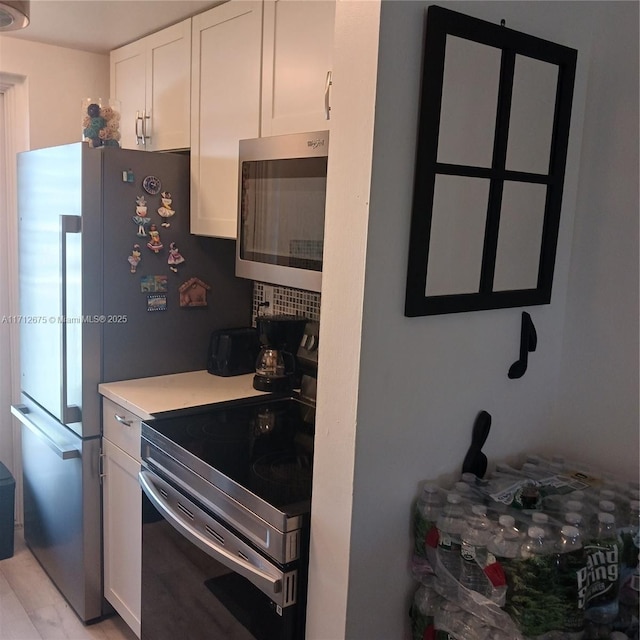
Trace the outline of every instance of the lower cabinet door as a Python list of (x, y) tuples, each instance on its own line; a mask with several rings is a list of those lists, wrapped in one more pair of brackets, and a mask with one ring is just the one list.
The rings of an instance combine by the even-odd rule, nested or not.
[(109, 441), (103, 438), (103, 516), (104, 558), (104, 596), (135, 633), (140, 637), (141, 585), (141, 491), (138, 481), (140, 463)]

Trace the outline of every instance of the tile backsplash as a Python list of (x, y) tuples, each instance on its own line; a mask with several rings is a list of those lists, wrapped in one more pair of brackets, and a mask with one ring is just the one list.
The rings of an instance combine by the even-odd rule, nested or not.
[(321, 293), (314, 292), (258, 282), (254, 282), (253, 295), (252, 320), (254, 322), (265, 301), (269, 299), (269, 307), (265, 312), (270, 315), (279, 315), (283, 314), (303, 316), (310, 320), (320, 321), (320, 309)]

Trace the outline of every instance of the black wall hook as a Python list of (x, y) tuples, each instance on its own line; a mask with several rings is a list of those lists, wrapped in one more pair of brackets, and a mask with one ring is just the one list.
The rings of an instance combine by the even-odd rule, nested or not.
[(513, 379), (521, 378), (527, 370), (528, 362), (528, 353), (536, 350), (537, 344), (537, 333), (530, 315), (526, 312), (522, 312), (520, 351), (518, 360), (512, 364), (508, 372), (508, 378)]

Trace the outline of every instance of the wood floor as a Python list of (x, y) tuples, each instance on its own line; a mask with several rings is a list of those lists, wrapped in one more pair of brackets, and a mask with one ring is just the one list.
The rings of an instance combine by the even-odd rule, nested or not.
[(14, 556), (0, 561), (0, 640), (48, 640), (56, 639), (79, 640), (136, 640), (136, 636), (117, 615), (90, 626), (84, 626), (49, 579), (24, 543), (20, 530), (16, 528)]

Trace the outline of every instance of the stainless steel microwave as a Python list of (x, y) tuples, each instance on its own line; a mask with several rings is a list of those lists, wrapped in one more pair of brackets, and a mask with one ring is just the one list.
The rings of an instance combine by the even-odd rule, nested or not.
[(244, 278), (313, 291), (321, 291), (329, 131), (318, 131), (308, 133), (277, 136), (239, 141), (239, 162), (238, 233), (236, 247), (236, 275)]

